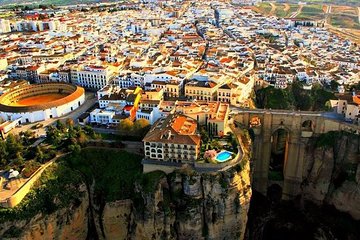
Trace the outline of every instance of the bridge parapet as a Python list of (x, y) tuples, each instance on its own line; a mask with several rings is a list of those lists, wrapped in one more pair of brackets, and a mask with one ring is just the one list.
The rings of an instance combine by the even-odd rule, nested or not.
[(323, 112), (289, 111), (283, 110), (258, 109), (236, 109), (232, 115), (235, 123), (237, 123), (253, 130), (255, 135), (253, 158), (254, 174), (253, 178), (254, 180), (253, 187), (265, 195), (269, 183), (268, 176), (271, 159), (272, 139), (273, 134), (279, 129), (283, 129), (287, 131), (289, 135), (286, 145), (283, 174), (284, 175), (283, 190), (283, 198), (288, 199), (295, 196), (300, 191), (300, 187), (302, 180), (302, 174), (304, 166), (304, 158), (306, 145), (309, 139), (314, 136), (331, 131), (346, 131), (360, 134), (360, 126), (344, 122), (339, 119), (335, 119), (331, 114)]

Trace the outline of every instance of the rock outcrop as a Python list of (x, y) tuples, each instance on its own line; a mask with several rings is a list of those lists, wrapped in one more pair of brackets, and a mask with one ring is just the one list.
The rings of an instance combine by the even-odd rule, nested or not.
[[(70, 239), (86, 239), (88, 232), (88, 217), (89, 197), (83, 184), (79, 190), (79, 191), (83, 192), (83, 197), (81, 200), (79, 205), (74, 205), (60, 209), (51, 214), (45, 215), (47, 214), (40, 213), (28, 220), (23, 220), (11, 221), (0, 223), (0, 239), (8, 239), (5, 237), (10, 235), (11, 239), (33, 240), (52, 239), (57, 239), (61, 240)], [(21, 230), (21, 236), (11, 237), (13, 231), (18, 231)]]
[(360, 136), (342, 132), (337, 132), (334, 136), (329, 143), (319, 146), (313, 142), (309, 142), (305, 158), (305, 165), (303, 173), (303, 179), (305, 179), (302, 186), (304, 198), (319, 204), (325, 203), (330, 204), (340, 211), (349, 213), (354, 219), (360, 219)]
[(221, 173), (201, 174), (187, 170), (176, 172), (161, 178), (152, 191), (145, 190), (142, 186), (138, 185), (136, 191), (138, 195), (135, 199), (106, 203), (102, 215), (102, 223), (96, 225), (104, 225), (103, 234), (99, 234), (101, 239), (244, 239), (247, 221), (247, 215), (250, 205), (251, 191), (249, 162), (241, 170), (239, 166)]
[(133, 198), (106, 203), (98, 200), (102, 197), (94, 195), (93, 186), (83, 187), (84, 195), (79, 205), (60, 209), (51, 214), (39, 214), (29, 220), (0, 223), (0, 237), (14, 225), (17, 229), (21, 229), (21, 233), (17, 239), (29, 240), (38, 239), (86, 239), (92, 237), (91, 239), (243, 239), (246, 230), (247, 218), (252, 193), (250, 183), (250, 165), (247, 159), (242, 164), (233, 167), (223, 172), (201, 174), (187, 168), (172, 173), (168, 175), (161, 173), (153, 183), (146, 186), (140, 183), (136, 184)]

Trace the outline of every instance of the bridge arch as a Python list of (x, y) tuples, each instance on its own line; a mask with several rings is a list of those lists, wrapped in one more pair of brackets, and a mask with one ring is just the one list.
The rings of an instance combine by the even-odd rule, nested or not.
[(288, 132), (290, 135), (292, 132), (292, 131), (289, 126), (283, 125), (279, 125), (271, 129), (272, 134), (273, 134), (277, 131), (280, 130), (284, 130)]
[(289, 128), (284, 126), (276, 127), (272, 132), (270, 141), (271, 147), (268, 165), (268, 183), (273, 183), (273, 182), (282, 184), (284, 177), (286, 173), (286, 166), (288, 158), (288, 154), (290, 138), (291, 132)]
[(315, 121), (314, 123), (313, 119), (305, 118), (306, 119), (302, 119), (301, 129), (303, 130), (310, 131), (314, 131), (315, 127)]
[[(305, 164), (306, 144), (313, 135), (324, 133), (330, 131), (344, 130), (346, 131), (360, 133), (360, 127), (342, 122), (335, 119), (328, 118), (320, 112), (310, 112), (275, 110), (251, 109), (240, 109), (238, 113), (233, 113), (234, 121), (246, 127), (251, 128), (254, 133), (252, 161), (253, 161), (253, 187), (258, 191), (265, 195), (268, 189), (267, 188), (273, 184), (278, 184), (283, 188), (282, 195), (283, 199), (289, 199), (297, 195), (301, 191), (300, 186), (303, 180), (303, 171)], [(284, 178), (282, 183), (280, 182), (269, 181), (269, 167), (271, 163), (271, 156), (273, 141), (273, 134), (282, 129), (287, 132), (286, 160), (284, 157)], [(258, 117), (262, 125), (257, 127), (251, 126), (251, 118)]]

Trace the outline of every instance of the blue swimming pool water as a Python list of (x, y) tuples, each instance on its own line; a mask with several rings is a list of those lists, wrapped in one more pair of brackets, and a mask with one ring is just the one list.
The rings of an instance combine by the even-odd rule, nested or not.
[(217, 153), (216, 159), (217, 161), (222, 162), (229, 160), (231, 157), (232, 153), (227, 151), (224, 151), (220, 152), (218, 155)]

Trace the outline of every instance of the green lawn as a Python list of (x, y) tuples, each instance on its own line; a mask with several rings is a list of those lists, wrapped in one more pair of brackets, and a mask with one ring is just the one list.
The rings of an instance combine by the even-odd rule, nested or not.
[(85, 148), (78, 154), (67, 157), (66, 160), (70, 167), (80, 172), (85, 180), (90, 184), (95, 180), (95, 189), (96, 193), (100, 194), (104, 197), (106, 201), (114, 201), (114, 200), (130, 198), (132, 196), (134, 189), (134, 182), (141, 177), (142, 173), (141, 156), (136, 155), (123, 151), (115, 149), (109, 149)]
[(275, 4), (276, 6), (275, 14), (277, 17), (281, 17), (282, 18), (288, 15), (288, 13), (289, 12), (285, 11), (285, 7), (284, 4)]
[(310, 5), (304, 5), (302, 9), (302, 12), (306, 12), (307, 13), (311, 12), (316, 13), (323, 13), (323, 8), (322, 10), (323, 5), (319, 4), (312, 4)]
[(360, 25), (358, 19), (358, 17), (346, 15), (342, 15), (341, 14), (337, 15), (332, 15), (331, 18), (331, 25), (333, 25), (335, 27), (345, 28), (349, 28), (360, 29)]
[(263, 2), (257, 5), (257, 7), (265, 14), (269, 14), (272, 8), (270, 4), (266, 2)]
[(290, 6), (289, 15), (290, 15), (294, 12), (296, 12), (299, 7), (299, 5), (297, 4), (290, 4)]
[(311, 5), (305, 5), (302, 9), (301, 13), (296, 17), (298, 18), (311, 19), (318, 20), (316, 19), (321, 19), (324, 17), (324, 13), (321, 4), (313, 4)]
[[(0, 221), (24, 220), (30, 219), (39, 213), (48, 214), (52, 213), (60, 208), (66, 208), (72, 204), (76, 206), (81, 203), (82, 194), (79, 190), (79, 186), (84, 183), (90, 185), (95, 181), (95, 187), (94, 189), (95, 197), (99, 197), (106, 201), (113, 201), (121, 199), (134, 199), (139, 198), (134, 191), (136, 182), (140, 184), (146, 193), (154, 191), (160, 179), (165, 176), (165, 173), (158, 171), (142, 174), (141, 156), (136, 155), (117, 149), (95, 148), (84, 148), (80, 153), (68, 155), (64, 157), (46, 169), (40, 178), (35, 184), (33, 189), (29, 192), (20, 204), (14, 208), (0, 208)], [(15, 237), (19, 233), (19, 229), (13, 228), (6, 235)]]
[(319, 20), (323, 18), (324, 17), (323, 14), (315, 12), (301, 12), (300, 14), (296, 16), (296, 18), (305, 19), (315, 20)]

